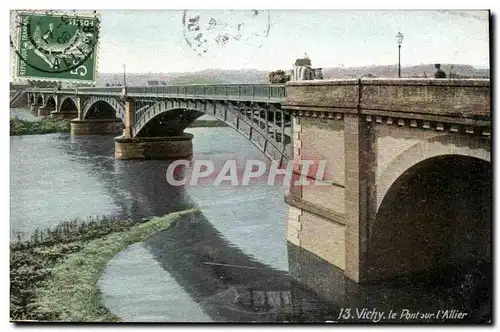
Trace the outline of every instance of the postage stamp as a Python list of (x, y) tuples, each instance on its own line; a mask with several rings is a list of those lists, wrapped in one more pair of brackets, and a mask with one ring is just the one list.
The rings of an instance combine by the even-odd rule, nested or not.
[(97, 56), (100, 20), (97, 13), (83, 14), (74, 12), (68, 13), (49, 11), (17, 11), (12, 13), (11, 18), (15, 33), (10, 40), (12, 51), (17, 55), (13, 58), (14, 80), (64, 81), (68, 82), (95, 83), (97, 71)]
[(189, 47), (200, 56), (206, 55), (210, 51), (214, 51), (231, 43), (242, 42), (260, 48), (269, 34), (270, 28), (270, 14), (268, 10), (250, 10), (202, 11), (185, 10), (182, 19), (184, 38)]

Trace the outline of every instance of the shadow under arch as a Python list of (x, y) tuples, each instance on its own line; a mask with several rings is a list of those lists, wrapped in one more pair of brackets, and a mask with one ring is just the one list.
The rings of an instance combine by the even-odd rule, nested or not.
[(87, 107), (84, 111), (83, 119), (121, 119), (117, 115), (117, 111), (114, 106), (110, 104), (107, 100), (97, 100)]
[(86, 100), (83, 105), (82, 114), (82, 119), (121, 119), (123, 123), (125, 120), (125, 110), (124, 103), (118, 99), (113, 97), (107, 96), (93, 96)]
[[(394, 181), (383, 200), (369, 231), (367, 279), (375, 280), (386, 279), (429, 271), (447, 270), (452, 274), (456, 273), (456, 267), (462, 273), (468, 269), (463, 266), (472, 267), (484, 264), (488, 265), (491, 261), (491, 245), (492, 171), (490, 163), (482, 159), (460, 155), (444, 155), (426, 159), (411, 167)], [(443, 277), (447, 273), (439, 273)]]
[(208, 103), (207, 105), (188, 102), (187, 106), (171, 107), (170, 101), (160, 101), (149, 107), (145, 107), (141, 110), (136, 111), (136, 120), (133, 128), (134, 136), (144, 136), (148, 137), (170, 135), (178, 135), (194, 121), (204, 115), (209, 115), (226, 124), (248, 140), (270, 159), (281, 160), (285, 163), (293, 158), (293, 151), (291, 133), (285, 134), (281, 138), (281, 121), (285, 129), (291, 127), (291, 116), (283, 111), (283, 119), (277, 108), (272, 108), (268, 115), (278, 121), (275, 125), (269, 122), (267, 129), (264, 124), (265, 118), (265, 108), (254, 109), (250, 106), (238, 104), (231, 105), (228, 110), (223, 110), (215, 104)]
[(47, 97), (45, 103), (46, 101), (46, 107), (56, 107), (56, 104), (55, 97), (51, 95)]
[(139, 122), (134, 128), (136, 138), (137, 137), (151, 137), (174, 136), (181, 135), (186, 128), (197, 119), (206, 114), (195, 109), (173, 108), (159, 112), (155, 115), (147, 120), (147, 122)]
[(36, 98), (36, 104), (39, 105), (44, 105), (44, 95), (40, 94), (38, 94), (38, 96)]
[(59, 106), (59, 111), (68, 111), (77, 113), (78, 111), (76, 100), (71, 96), (66, 96), (60, 101)]
[(397, 179), (413, 166), (430, 158), (447, 155), (460, 155), (480, 159), (489, 162), (491, 151), (491, 141), (487, 138), (468, 135), (462, 135), (446, 134), (440, 136), (434, 137), (416, 144), (410, 147), (397, 156), (378, 177), (376, 187), (376, 196), (377, 200), (376, 211), (380, 208), (381, 203), (388, 191)]

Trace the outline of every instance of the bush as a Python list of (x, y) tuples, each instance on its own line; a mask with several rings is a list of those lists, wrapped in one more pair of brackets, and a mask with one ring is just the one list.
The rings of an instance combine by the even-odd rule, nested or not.
[(36, 134), (59, 133), (70, 133), (70, 120), (58, 120), (51, 118), (47, 117), (42, 119), (39, 121), (34, 122), (15, 118), (10, 118), (10, 135), (25, 135)]
[(288, 75), (282, 70), (278, 70), (269, 73), (268, 78), (270, 83), (285, 83), (291, 79), (290, 75)]

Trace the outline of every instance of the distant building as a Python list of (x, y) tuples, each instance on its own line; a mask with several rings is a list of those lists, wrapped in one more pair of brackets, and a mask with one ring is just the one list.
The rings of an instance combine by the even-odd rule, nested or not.
[(308, 58), (300, 58), (296, 59), (294, 66), (311, 66), (311, 60)]
[(322, 68), (315, 68), (313, 69), (314, 71), (314, 78), (317, 79), (323, 79), (323, 77)]
[(295, 60), (294, 67), (291, 72), (291, 81), (311, 80), (318, 79), (323, 79), (322, 68), (312, 68), (310, 59), (306, 53), (303, 58), (299, 58)]

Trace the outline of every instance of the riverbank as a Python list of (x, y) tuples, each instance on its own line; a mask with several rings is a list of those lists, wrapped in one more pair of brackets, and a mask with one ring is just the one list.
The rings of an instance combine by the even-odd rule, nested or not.
[(219, 120), (196, 120), (190, 125), (189, 126), (190, 128), (203, 127), (225, 127), (229, 126), (225, 123)]
[(59, 120), (48, 117), (41, 118), (39, 121), (29, 121), (10, 117), (10, 136), (19, 135), (34, 135), (38, 134), (59, 133), (70, 133), (70, 120)]
[[(21, 135), (30, 135), (54, 133), (70, 133), (70, 120), (59, 120), (48, 117), (41, 118), (39, 121), (31, 121), (10, 117), (10, 136)], [(196, 120), (189, 126), (190, 128), (205, 127), (227, 127), (227, 124), (218, 120)]]
[(10, 268), (11, 286), (11, 306), (10, 310), (11, 320), (17, 321), (23, 320), (76, 322), (115, 322), (120, 320), (101, 304), (101, 295), (98, 285), (99, 278), (109, 260), (130, 245), (141, 241), (163, 229), (167, 228), (181, 216), (199, 213), (199, 209), (191, 209), (153, 218), (149, 221), (140, 223), (131, 221), (111, 220), (105, 218), (83, 222), (77, 221), (62, 223), (52, 230), (36, 231), (29, 241), (18, 241), (11, 244), (11, 264)]

